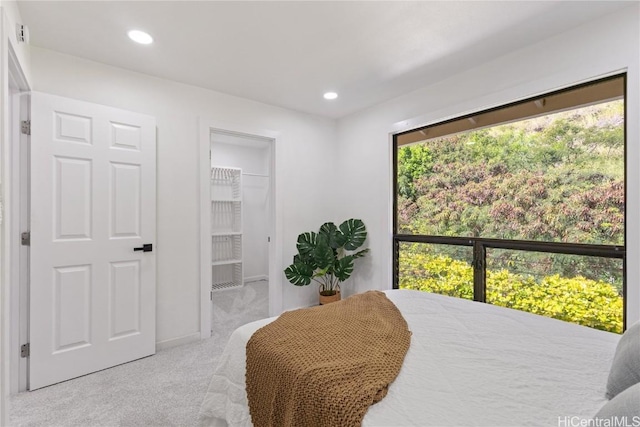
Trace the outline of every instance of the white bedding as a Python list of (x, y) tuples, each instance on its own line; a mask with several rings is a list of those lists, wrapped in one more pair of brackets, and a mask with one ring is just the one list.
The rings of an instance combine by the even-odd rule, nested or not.
[[(363, 426), (559, 426), (559, 418), (572, 417), (591, 418), (605, 403), (605, 389), (608, 373), (619, 336), (614, 334), (510, 309), (417, 291), (395, 290), (385, 292), (401, 311), (412, 332), (411, 345), (399, 375), (382, 401), (370, 407), (363, 421)], [(276, 318), (270, 318), (248, 324), (237, 329), (231, 337), (215, 371), (200, 411), (200, 420), (203, 425), (251, 426), (245, 390), (245, 346), (253, 332)]]

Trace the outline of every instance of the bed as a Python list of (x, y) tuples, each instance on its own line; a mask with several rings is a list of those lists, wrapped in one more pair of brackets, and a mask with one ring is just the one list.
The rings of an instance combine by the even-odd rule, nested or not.
[[(550, 426), (573, 417), (589, 419), (607, 402), (605, 395), (608, 374), (620, 336), (557, 320), (492, 305), (411, 290), (384, 291), (402, 313), (412, 333), (411, 344), (399, 374), (382, 401), (370, 407), (363, 420), (363, 426)], [(201, 425), (218, 426), (252, 426), (245, 389), (245, 347), (254, 332), (276, 318), (270, 318), (247, 324), (234, 331), (215, 370), (200, 410)]]

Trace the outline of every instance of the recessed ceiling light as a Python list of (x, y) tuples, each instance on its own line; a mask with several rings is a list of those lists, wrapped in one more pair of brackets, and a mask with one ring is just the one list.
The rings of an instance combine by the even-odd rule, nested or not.
[(132, 30), (128, 32), (128, 34), (129, 38), (134, 41), (141, 44), (150, 44), (153, 42), (153, 38), (147, 33), (142, 31), (136, 30)]
[(333, 100), (337, 98), (338, 96), (339, 95), (335, 92), (327, 92), (323, 95), (325, 99), (329, 100)]

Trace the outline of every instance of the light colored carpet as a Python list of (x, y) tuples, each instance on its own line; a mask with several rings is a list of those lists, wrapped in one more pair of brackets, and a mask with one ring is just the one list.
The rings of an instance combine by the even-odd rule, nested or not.
[(215, 365), (234, 329), (248, 322), (268, 317), (268, 285), (266, 281), (248, 283), (242, 288), (214, 291), (212, 338), (161, 351), (152, 356), (31, 392), (20, 393), (11, 397), (10, 426), (197, 426), (197, 414)]

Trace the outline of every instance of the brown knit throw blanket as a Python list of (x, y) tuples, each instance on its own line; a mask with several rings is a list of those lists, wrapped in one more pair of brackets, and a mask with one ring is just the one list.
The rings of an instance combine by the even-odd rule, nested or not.
[(246, 389), (252, 421), (255, 427), (316, 426), (338, 427), (359, 426), (369, 406), (379, 401), (386, 395), (388, 387), (398, 374), (409, 346), (411, 333), (399, 310), (381, 291), (368, 291), (331, 304), (283, 313), (278, 319), (255, 332), (247, 344), (246, 353)]

